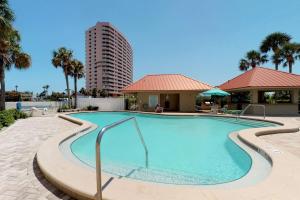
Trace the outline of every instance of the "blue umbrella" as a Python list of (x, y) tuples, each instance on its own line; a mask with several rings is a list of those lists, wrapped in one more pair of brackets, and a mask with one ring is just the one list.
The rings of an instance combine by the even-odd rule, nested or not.
[(200, 93), (201, 96), (222, 96), (220, 97), (228, 96), (231, 94), (227, 92), (219, 89), (218, 88), (214, 88), (212, 89), (211, 89), (207, 91)]

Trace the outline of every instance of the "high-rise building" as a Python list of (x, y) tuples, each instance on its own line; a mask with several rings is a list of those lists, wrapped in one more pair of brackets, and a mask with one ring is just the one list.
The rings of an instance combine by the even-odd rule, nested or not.
[(121, 95), (120, 90), (126, 86), (132, 83), (133, 75), (133, 52), (131, 47), (129, 43), (120, 31), (119, 31), (113, 26), (107, 22), (98, 22), (96, 25), (88, 29), (85, 34), (86, 56), (86, 89), (91, 92), (95, 89), (98, 91), (104, 90), (111, 96)]

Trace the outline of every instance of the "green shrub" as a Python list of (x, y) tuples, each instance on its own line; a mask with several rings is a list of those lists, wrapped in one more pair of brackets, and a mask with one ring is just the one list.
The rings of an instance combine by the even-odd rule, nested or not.
[(12, 124), (13, 122), (14, 124), (15, 119), (13, 114), (14, 113), (8, 110), (4, 110), (6, 111), (1, 111), (0, 114), (0, 123), (4, 128), (4, 126), (8, 126)]
[(20, 119), (23, 119), (28, 118), (28, 114), (27, 114), (24, 112), (20, 112)]
[(89, 111), (96, 111), (100, 108), (97, 106), (93, 106), (89, 105), (89, 107), (88, 105), (86, 109)]
[(28, 116), (27, 114), (21, 111), (19, 111), (15, 109), (7, 109), (9, 110), (0, 111), (0, 128), (8, 126), (15, 122), (15, 120), (27, 118)]
[(15, 109), (10, 111), (12, 112), (12, 113), (15, 119), (16, 120), (21, 118), (21, 112)]
[(65, 105), (60, 106), (57, 111), (58, 112), (62, 112), (69, 109), (69, 106), (65, 104)]
[(6, 111), (12, 113), (12, 115), (13, 115), (15, 120), (19, 119), (23, 119), (28, 117), (29, 116), (25, 113), (16, 109), (10, 109)]

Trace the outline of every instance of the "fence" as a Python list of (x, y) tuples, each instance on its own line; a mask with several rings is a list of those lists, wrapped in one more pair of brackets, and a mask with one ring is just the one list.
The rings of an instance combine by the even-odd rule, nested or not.
[[(50, 101), (41, 101), (37, 102), (27, 101), (23, 101), (22, 103), (21, 101), (22, 107), (22, 109), (28, 109), (32, 107), (41, 108), (45, 108), (45, 107), (49, 109), (56, 109), (60, 106), (62, 102)], [(16, 103), (18, 102), (6, 102), (6, 109), (15, 108), (16, 108)]]
[(98, 106), (100, 111), (119, 111), (124, 110), (124, 98), (121, 97), (117, 98), (78, 98), (77, 108), (84, 108), (88, 106)]
[[(117, 111), (124, 110), (124, 98), (120, 97), (121, 98), (78, 98), (78, 108), (85, 108), (88, 106), (98, 106), (100, 111)], [(56, 109), (67, 103), (66, 101), (43, 101), (37, 102), (27, 101), (23, 101), (22, 103), (21, 101), (22, 107), (22, 109), (29, 109), (32, 107), (41, 108)], [(18, 102), (6, 102), (6, 108), (8, 109), (12, 108), (16, 108), (16, 103)]]

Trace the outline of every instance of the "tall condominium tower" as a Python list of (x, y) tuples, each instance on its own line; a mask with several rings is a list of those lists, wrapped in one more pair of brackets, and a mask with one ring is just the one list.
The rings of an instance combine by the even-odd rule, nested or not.
[(121, 95), (120, 90), (124, 87), (132, 83), (133, 71), (133, 54), (132, 49), (129, 43), (119, 30), (107, 22), (98, 22), (96, 25), (88, 29), (85, 34), (86, 34), (85, 42), (86, 48), (86, 89), (91, 92), (95, 89), (98, 91), (105, 90), (111, 96)]

